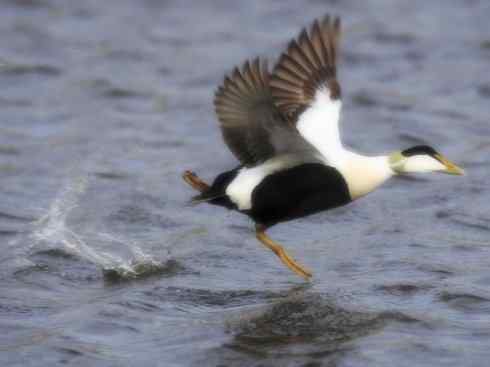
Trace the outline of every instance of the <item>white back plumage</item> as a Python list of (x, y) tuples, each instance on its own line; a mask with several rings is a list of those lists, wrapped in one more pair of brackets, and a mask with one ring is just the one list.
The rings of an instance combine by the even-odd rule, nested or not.
[(333, 164), (338, 163), (343, 157), (344, 149), (341, 141), (339, 128), (342, 103), (340, 99), (334, 100), (330, 99), (330, 90), (325, 86), (317, 91), (312, 104), (300, 115), (296, 126), (301, 135), (320, 152), (326, 163)]

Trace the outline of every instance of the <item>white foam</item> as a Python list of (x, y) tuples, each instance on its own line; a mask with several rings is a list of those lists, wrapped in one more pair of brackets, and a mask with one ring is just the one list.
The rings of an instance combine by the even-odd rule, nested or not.
[(124, 275), (136, 274), (135, 266), (146, 264), (159, 267), (162, 263), (153, 259), (151, 255), (147, 254), (134, 242), (126, 241), (113, 234), (107, 233), (95, 233), (88, 235), (90, 241), (99, 244), (117, 243), (118, 252), (122, 253), (125, 249), (129, 256), (120, 256), (113, 251), (105, 251), (101, 249), (91, 247), (88, 240), (71, 229), (67, 223), (67, 217), (78, 205), (88, 186), (88, 174), (69, 179), (65, 185), (53, 201), (45, 215), (35, 223), (35, 229), (32, 235), (35, 241), (33, 246), (48, 245), (58, 246), (62, 245), (64, 249), (99, 266), (105, 270), (115, 270)]

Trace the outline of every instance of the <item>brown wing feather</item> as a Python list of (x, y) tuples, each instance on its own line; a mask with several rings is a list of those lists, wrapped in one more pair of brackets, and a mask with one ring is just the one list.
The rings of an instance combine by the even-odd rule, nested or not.
[(241, 69), (235, 68), (231, 75), (225, 77), (223, 85), (219, 87), (215, 95), (214, 105), (219, 120), (222, 133), (225, 142), (235, 156), (246, 166), (253, 166), (279, 155), (295, 155), (297, 160), (300, 157), (306, 161), (316, 161), (318, 151), (299, 134), (294, 125), (289, 123), (273, 102), (270, 86), (270, 75), (266, 63), (257, 58), (251, 62), (247, 61)]
[(336, 18), (332, 20), (328, 14), (322, 21), (315, 20), (308, 31), (303, 29), (297, 39), (291, 41), (286, 51), (281, 56), (272, 73), (270, 86), (273, 102), (288, 121), (295, 121), (300, 113), (311, 104), (317, 90), (322, 87), (328, 88), (332, 99), (340, 98), (340, 86), (336, 79), (336, 63), (340, 33), (340, 19)]
[(235, 68), (231, 76), (226, 76), (223, 83), (216, 92), (214, 102), (216, 113), (218, 117), (224, 140), (234, 155), (245, 165), (251, 166), (261, 162), (273, 156), (276, 152), (269, 136), (271, 128), (274, 124), (285, 125), (284, 120), (272, 101), (269, 85), (270, 76), (266, 62), (257, 58), (251, 62), (247, 61), (241, 69)]

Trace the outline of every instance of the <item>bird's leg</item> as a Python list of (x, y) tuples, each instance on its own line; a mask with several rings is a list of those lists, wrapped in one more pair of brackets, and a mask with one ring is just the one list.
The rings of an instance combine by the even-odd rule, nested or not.
[(185, 182), (188, 184), (197, 191), (202, 192), (203, 192), (207, 191), (210, 187), (208, 184), (203, 181), (193, 172), (189, 171), (185, 171), (182, 176)]
[(294, 272), (299, 275), (306, 279), (308, 279), (312, 276), (311, 272), (307, 270), (297, 263), (286, 251), (283, 247), (274, 241), (265, 233), (266, 227), (260, 224), (256, 224), (256, 236), (259, 241), (274, 252), (287, 267)]

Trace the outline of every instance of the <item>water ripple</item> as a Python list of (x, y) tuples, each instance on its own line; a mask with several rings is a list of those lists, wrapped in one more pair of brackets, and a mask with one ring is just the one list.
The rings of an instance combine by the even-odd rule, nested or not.
[(447, 304), (452, 308), (462, 311), (485, 312), (490, 312), (490, 299), (479, 295), (468, 293), (461, 293), (455, 292), (445, 291), (440, 293), (439, 300)]
[(0, 66), (0, 74), (3, 74), (15, 76), (21, 76), (35, 74), (45, 76), (49, 76), (54, 77), (59, 76), (63, 73), (61, 69), (52, 65), (38, 64), (23, 64), (5, 63)]
[(114, 283), (131, 280), (144, 279), (152, 276), (171, 277), (186, 272), (186, 268), (177, 261), (175, 260), (169, 260), (163, 263), (150, 259), (147, 261), (134, 261), (124, 266), (104, 267), (103, 270), (104, 278), (107, 282)]

